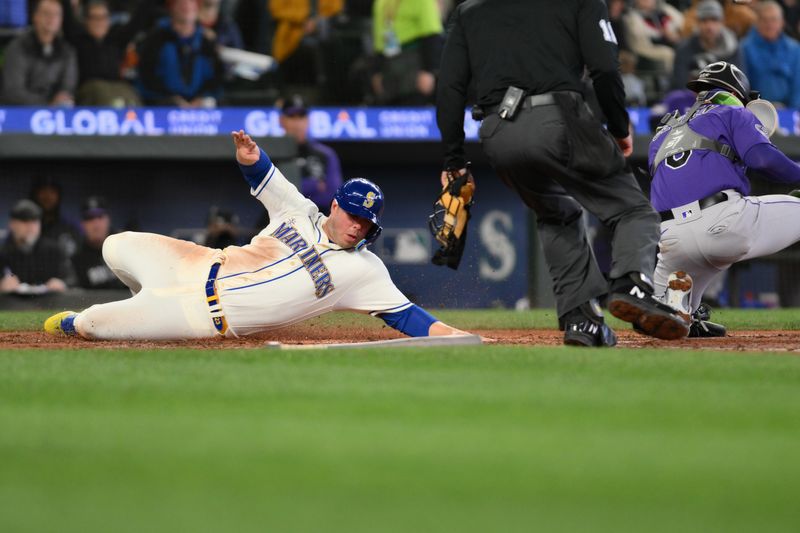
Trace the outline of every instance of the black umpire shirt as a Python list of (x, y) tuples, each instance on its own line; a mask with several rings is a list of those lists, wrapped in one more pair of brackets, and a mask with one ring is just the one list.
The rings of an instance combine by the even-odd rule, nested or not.
[(558, 91), (583, 92), (581, 80), (585, 65), (589, 70), (601, 108), (608, 120), (607, 128), (617, 138), (627, 137), (629, 121), (625, 105), (625, 94), (618, 67), (616, 38), (609, 23), (605, 2), (600, 0), (467, 0), (455, 9), (448, 24), (447, 36), (442, 58), (437, 96), (437, 122), (446, 150), (445, 168), (463, 168), (465, 164), (463, 122), (468, 85), (474, 80), (477, 104), (483, 107), (499, 105), (509, 85), (523, 88), (528, 96)]

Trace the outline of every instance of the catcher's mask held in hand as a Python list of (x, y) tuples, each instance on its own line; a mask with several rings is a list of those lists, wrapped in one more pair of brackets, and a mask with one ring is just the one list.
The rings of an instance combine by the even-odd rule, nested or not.
[(384, 196), (381, 190), (375, 183), (363, 178), (354, 178), (340, 185), (334, 196), (339, 207), (349, 214), (361, 217), (372, 222), (372, 226), (364, 238), (354, 247), (359, 250), (373, 243), (379, 236), (382, 231), (380, 220), (384, 206)]
[(432, 258), (433, 265), (444, 265), (457, 270), (463, 253), (467, 232), (467, 224), (470, 217), (470, 209), (473, 204), (474, 183), (471, 179), (471, 173), (468, 166), (465, 175), (459, 176), (457, 170), (447, 170), (448, 182), (433, 205), (433, 213), (429, 218), (429, 229), (441, 247)]
[(773, 104), (768, 100), (758, 98), (747, 103), (746, 108), (752, 112), (763, 126), (767, 137), (770, 137), (774, 134), (778, 127), (778, 114)]

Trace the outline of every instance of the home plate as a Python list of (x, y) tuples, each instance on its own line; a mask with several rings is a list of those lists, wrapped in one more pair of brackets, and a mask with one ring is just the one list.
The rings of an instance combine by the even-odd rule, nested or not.
[(265, 344), (265, 348), (288, 350), (333, 349), (389, 348), (422, 347), (477, 345), (482, 344), (482, 338), (478, 335), (458, 335), (413, 337), (397, 339), (353, 343), (309, 344), (286, 344), (275, 341), (270, 341)]

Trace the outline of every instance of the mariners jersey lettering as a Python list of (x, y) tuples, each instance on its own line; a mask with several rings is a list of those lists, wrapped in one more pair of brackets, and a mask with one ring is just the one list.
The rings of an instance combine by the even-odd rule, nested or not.
[(217, 285), (222, 308), (232, 333), (242, 335), (282, 327), (335, 310), (348, 310), (375, 314), (403, 311), (413, 304), (394, 286), (383, 262), (368, 250), (343, 249), (328, 239), (322, 227), (327, 219), (310, 200), (304, 198), (274, 165), (269, 165), (262, 182), (250, 192), (269, 210), (270, 222), (248, 245), (224, 249), (225, 260), (220, 270)]
[(289, 246), (293, 250), (298, 253), (304, 267), (311, 277), (314, 282), (316, 290), (315, 294), (319, 299), (335, 289), (329, 274), (317, 251), (302, 238), (294, 227), (284, 222), (281, 226), (272, 233), (272, 235)]

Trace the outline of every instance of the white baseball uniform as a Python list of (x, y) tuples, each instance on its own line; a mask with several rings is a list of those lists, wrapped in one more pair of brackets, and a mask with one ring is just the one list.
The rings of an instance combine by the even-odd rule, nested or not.
[(787, 221), (796, 220), (800, 214), (800, 199), (787, 195), (743, 196), (732, 188), (724, 191), (728, 195), (728, 200), (702, 210), (696, 209), (697, 214), (688, 222), (673, 219), (662, 223), (662, 236), (659, 245), (659, 257), (654, 276), (655, 292), (662, 295), (666, 292), (668, 276), (672, 272), (683, 270), (692, 275), (693, 285), (689, 306), (690, 311), (696, 310), (707, 287), (716, 277), (737, 262), (769, 255), (782, 250), (800, 240), (800, 227)]
[(154, 234), (126, 232), (108, 237), (103, 248), (104, 258), (114, 273), (132, 289), (134, 296), (127, 300), (92, 306), (78, 315), (73, 323), (83, 337), (101, 339), (178, 339), (211, 337), (217, 335), (240, 336), (282, 327), (335, 310), (349, 310), (377, 315), (404, 311), (414, 306), (393, 283), (386, 268), (379, 258), (367, 250), (343, 249), (329, 240), (323, 228), (326, 217), (287, 180), (270, 161), (265, 175), (251, 193), (263, 203), (270, 215), (270, 224), (244, 246), (231, 246), (221, 250)]

